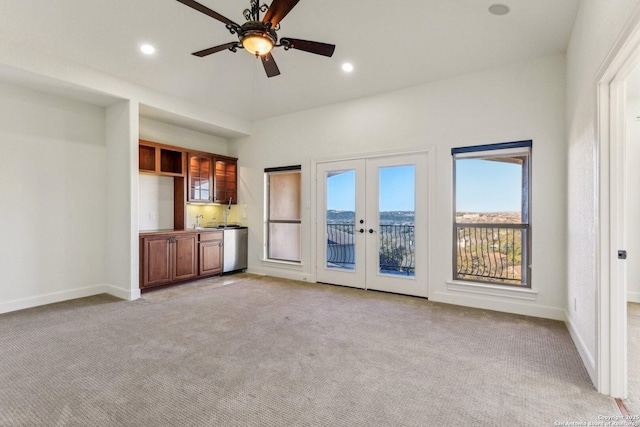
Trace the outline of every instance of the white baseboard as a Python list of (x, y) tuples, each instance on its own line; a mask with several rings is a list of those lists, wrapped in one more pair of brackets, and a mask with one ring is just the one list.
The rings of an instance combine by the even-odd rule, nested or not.
[(61, 291), (28, 297), (4, 302), (0, 302), (0, 314), (26, 309), (49, 304), (80, 298), (106, 293), (125, 300), (133, 300), (140, 297), (140, 290), (127, 291), (108, 284), (98, 284), (92, 286)]
[(587, 371), (594, 386), (597, 388), (597, 376), (595, 360), (589, 350), (586, 346), (581, 336), (575, 327), (567, 313), (567, 319), (565, 323), (571, 336), (574, 343), (582, 359), (584, 365)]
[(122, 289), (109, 284), (104, 285), (103, 293), (106, 293), (121, 299), (131, 301), (140, 298), (141, 294), (140, 289), (128, 290)]
[(0, 303), (0, 313), (5, 313), (54, 303), (105, 293), (105, 285), (100, 284), (87, 287), (49, 293)]
[(564, 309), (532, 303), (520, 302), (516, 300), (505, 301), (481, 296), (476, 296), (469, 294), (455, 294), (438, 291), (428, 297), (431, 301), (463, 306), (529, 316), (562, 321), (566, 321), (566, 313)]
[(627, 301), (629, 302), (640, 303), (640, 292), (628, 292), (627, 297)]
[(292, 280), (296, 280), (300, 281), (313, 283), (313, 280), (311, 279), (311, 275), (307, 272), (284, 268), (267, 268), (263, 267), (261, 268), (254, 268), (246, 269), (247, 273), (255, 274), (265, 276), (269, 276)]

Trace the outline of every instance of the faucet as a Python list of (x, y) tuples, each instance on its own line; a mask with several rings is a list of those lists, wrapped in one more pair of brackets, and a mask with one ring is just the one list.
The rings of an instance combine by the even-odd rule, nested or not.
[(227, 225), (228, 217), (230, 209), (231, 209), (232, 197), (229, 198), (228, 206), (228, 210), (225, 210), (223, 213), (224, 226), (226, 227)]

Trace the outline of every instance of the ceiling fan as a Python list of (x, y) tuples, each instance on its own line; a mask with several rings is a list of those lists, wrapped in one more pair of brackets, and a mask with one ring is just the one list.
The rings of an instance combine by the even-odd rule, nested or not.
[[(192, 53), (192, 55), (202, 57), (225, 50), (235, 52), (239, 49), (243, 48), (260, 58), (268, 78), (281, 74), (270, 51), (275, 47), (282, 47), (286, 50), (296, 49), (315, 54), (331, 57), (335, 49), (335, 45), (292, 38), (282, 38), (278, 40), (277, 32), (280, 28), (280, 22), (293, 8), (300, 0), (273, 0), (270, 7), (265, 4), (260, 5), (258, 0), (250, 0), (250, 9), (245, 9), (243, 15), (246, 21), (243, 25), (239, 25), (205, 6), (193, 0), (177, 0), (182, 3), (225, 24), (231, 34), (237, 34), (238, 41), (223, 44)], [(260, 12), (265, 13), (264, 17), (260, 20)]]

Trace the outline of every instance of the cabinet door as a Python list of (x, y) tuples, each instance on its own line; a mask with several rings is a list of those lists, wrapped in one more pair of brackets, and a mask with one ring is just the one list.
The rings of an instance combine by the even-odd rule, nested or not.
[(212, 202), (212, 158), (195, 154), (189, 154), (189, 161), (188, 180), (189, 184), (188, 201), (207, 202)]
[(139, 172), (167, 176), (185, 176), (184, 167), (184, 152), (177, 147), (173, 148), (149, 141), (139, 140)]
[(173, 252), (174, 257), (173, 280), (183, 280), (195, 277), (197, 276), (197, 234), (186, 234), (184, 235), (174, 235)]
[(217, 241), (200, 242), (200, 258), (199, 275), (203, 276), (221, 274), (223, 265), (223, 251), (222, 240), (215, 240)]
[(232, 159), (215, 158), (215, 172), (214, 189), (215, 187), (214, 201), (221, 203), (227, 203), (231, 200), (231, 204), (237, 204), (237, 193), (236, 189), (237, 183), (237, 161)]
[(141, 288), (159, 285), (171, 282), (172, 278), (172, 245), (170, 236), (165, 235), (161, 236), (145, 237), (143, 240), (143, 262), (141, 267), (143, 270)]

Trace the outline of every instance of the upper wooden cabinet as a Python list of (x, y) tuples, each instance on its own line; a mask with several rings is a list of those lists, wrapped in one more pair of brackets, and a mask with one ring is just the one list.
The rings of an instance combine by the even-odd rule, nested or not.
[(185, 176), (185, 152), (175, 147), (167, 146), (148, 141), (139, 140), (139, 171), (143, 173), (148, 173), (169, 176)]
[[(176, 209), (185, 202), (216, 203), (226, 204), (228, 203), (237, 204), (237, 158), (192, 150), (188, 151), (182, 148), (143, 140), (139, 140), (139, 169), (140, 173), (170, 176), (175, 177), (174, 195)], [(174, 211), (176, 228), (184, 228), (184, 209)]]
[(191, 202), (213, 202), (212, 190), (213, 185), (213, 162), (212, 157), (199, 153), (189, 153), (188, 158), (189, 169), (188, 170), (188, 187), (187, 200)]
[(215, 157), (214, 159), (215, 163), (214, 202), (219, 203), (226, 203), (237, 204), (237, 159), (222, 157)]

